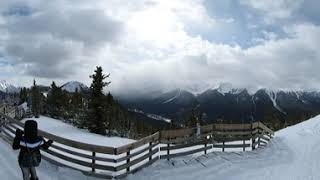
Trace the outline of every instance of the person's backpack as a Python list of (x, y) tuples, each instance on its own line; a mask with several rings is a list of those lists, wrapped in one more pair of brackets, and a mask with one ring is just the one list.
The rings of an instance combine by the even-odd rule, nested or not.
[[(21, 161), (20, 163), (22, 167), (36, 167), (40, 165), (41, 159), (41, 155), (38, 149), (36, 149), (31, 151), (27, 146), (26, 144), (27, 151), (23, 153), (22, 154)], [(25, 140), (24, 142), (26, 143)]]

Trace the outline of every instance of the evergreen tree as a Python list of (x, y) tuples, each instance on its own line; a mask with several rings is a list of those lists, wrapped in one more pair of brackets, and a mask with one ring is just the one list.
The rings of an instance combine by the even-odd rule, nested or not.
[(25, 102), (27, 102), (28, 94), (27, 95), (27, 90), (25, 87), (20, 89), (19, 98), (19, 102), (20, 100), (19, 104), (21, 104)]
[(83, 99), (82, 95), (78, 90), (78, 89), (77, 87), (75, 91), (72, 95), (71, 103), (72, 105), (72, 109), (74, 110), (78, 110), (83, 108), (83, 103), (82, 99)]
[(48, 92), (47, 102), (48, 108), (48, 112), (51, 117), (57, 118), (62, 116), (62, 102), (64, 101), (61, 88), (56, 86), (55, 82), (53, 81), (51, 85), (51, 90), (49, 94)]
[(76, 88), (76, 91), (72, 94), (71, 101), (71, 113), (73, 118), (77, 120), (72, 123), (78, 126), (80, 125), (79, 123), (83, 117), (83, 112), (84, 104), (82, 95), (78, 90), (78, 88)]
[(198, 118), (193, 108), (185, 124), (186, 127), (196, 127), (197, 121), (198, 123)]
[(22, 104), (24, 101), (23, 93), (23, 89), (21, 87), (19, 94), (19, 104)]
[(40, 113), (40, 107), (41, 109), (40, 102), (40, 92), (38, 86), (37, 87), (36, 82), (34, 79), (32, 90), (32, 112), (35, 117), (38, 118)]
[(103, 93), (103, 88), (109, 85), (111, 83), (109, 82), (104, 82), (105, 79), (109, 77), (110, 73), (109, 75), (104, 75), (103, 72), (102, 67), (98, 66), (95, 71), (95, 74), (91, 75), (90, 78), (92, 78), (92, 82), (90, 88), (90, 94), (88, 108), (87, 114), (86, 125), (88, 127), (89, 131), (95, 133), (99, 134), (106, 135), (106, 130), (110, 122), (106, 115), (106, 109), (105, 96)]

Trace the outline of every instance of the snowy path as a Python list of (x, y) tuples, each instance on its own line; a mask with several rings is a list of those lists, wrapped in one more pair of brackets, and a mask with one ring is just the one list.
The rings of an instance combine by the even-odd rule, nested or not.
[[(320, 116), (291, 127), (290, 127), (277, 132), (274, 139), (265, 147), (252, 152), (219, 152), (211, 153), (205, 156), (195, 157), (190, 156), (176, 159), (169, 162), (165, 160), (161, 160), (137, 173), (128, 176), (126, 179), (131, 180), (171, 180), (193, 180), (199, 178), (202, 180), (210, 180), (214, 179), (221, 180), (299, 180), (320, 180)], [(16, 161), (17, 152), (12, 151), (11, 147), (2, 140), (0, 140), (0, 149), (1, 153), (0, 160), (0, 175), (2, 180), (12, 180), (21, 179), (20, 175), (20, 171)], [(44, 161), (39, 168), (39, 173), (40, 179), (50, 180), (63, 179), (73, 180), (92, 179), (85, 176), (78, 172), (63, 168), (59, 168)]]

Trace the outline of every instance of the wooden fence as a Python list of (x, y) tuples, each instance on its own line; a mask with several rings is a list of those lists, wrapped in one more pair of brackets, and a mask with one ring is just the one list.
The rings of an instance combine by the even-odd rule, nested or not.
[[(83, 143), (64, 138), (39, 130), (39, 134), (46, 139), (50, 139), (55, 141), (49, 149), (42, 152), (42, 158), (56, 165), (68, 167), (82, 172), (86, 175), (102, 178), (120, 178), (124, 177), (130, 173), (133, 173), (153, 163), (159, 159), (168, 159), (202, 152), (206, 154), (208, 150), (220, 149), (223, 151), (228, 148), (242, 148), (245, 152), (246, 148), (256, 149), (257, 147), (266, 145), (275, 133), (259, 122), (248, 124), (212, 124), (195, 128), (161, 131), (132, 143), (119, 147), (109, 147)], [(2, 138), (11, 144), (15, 133), (16, 128), (23, 129), (24, 123), (21, 122), (0, 113)]]
[[(181, 129), (177, 130), (161, 131), (160, 136), (160, 143), (167, 145), (160, 147), (160, 151), (163, 151), (160, 156), (161, 159), (168, 159), (176, 157), (183, 156), (200, 152), (204, 152), (204, 154), (207, 154), (207, 151), (211, 149), (213, 150), (219, 148), (222, 152), (229, 148), (241, 148), (244, 152), (248, 147), (251, 151), (262, 145), (265, 145), (271, 139), (274, 134), (274, 132), (260, 122), (256, 122), (249, 124), (213, 124), (199, 127), (199, 129), (197, 128)], [(197, 135), (196, 131), (200, 131), (200, 134)]]

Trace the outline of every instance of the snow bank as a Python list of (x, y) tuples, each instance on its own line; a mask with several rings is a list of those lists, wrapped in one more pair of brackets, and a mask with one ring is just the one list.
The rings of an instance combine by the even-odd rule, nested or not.
[[(134, 140), (125, 138), (115, 137), (109, 137), (96, 134), (90, 133), (86, 130), (77, 128), (69, 124), (67, 124), (59, 120), (43, 116), (40, 116), (40, 118), (32, 118), (38, 122), (38, 128), (45, 131), (58, 136), (77, 141), (92, 144), (105, 146), (114, 147), (118, 147), (130, 143), (134, 142)], [(23, 120), (24, 121), (31, 118), (28, 118)]]

